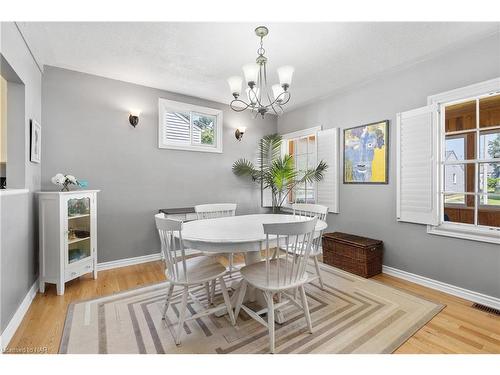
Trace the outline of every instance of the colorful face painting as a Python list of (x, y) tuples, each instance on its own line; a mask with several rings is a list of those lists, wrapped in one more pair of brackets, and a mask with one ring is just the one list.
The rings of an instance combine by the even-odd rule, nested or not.
[(388, 121), (384, 121), (344, 130), (344, 183), (361, 184), (388, 184)]

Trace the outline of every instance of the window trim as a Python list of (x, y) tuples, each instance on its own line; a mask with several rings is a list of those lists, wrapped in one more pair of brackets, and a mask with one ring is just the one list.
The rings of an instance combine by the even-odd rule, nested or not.
[[(158, 147), (161, 149), (166, 149), (203, 152), (216, 153), (223, 153), (223, 111), (217, 109), (195, 105), (187, 103), (168, 100), (160, 97), (158, 103), (159, 108), (158, 127)], [(216, 117), (215, 136), (215, 146), (194, 145), (167, 143), (162, 141), (162, 128), (164, 116), (167, 111), (189, 112), (208, 115)], [(190, 140), (192, 141), (191, 132), (192, 134), (192, 128), (190, 125)]]
[(477, 241), (498, 244), (500, 243), (499, 229), (489, 229), (489, 227), (478, 226), (474, 227), (469, 224), (453, 223), (442, 223), (436, 226), (430, 225), (427, 226), (427, 233), (431, 234), (444, 236)]
[[(438, 164), (438, 176), (440, 183), (440, 188), (438, 192), (439, 212), (439, 225), (427, 225), (427, 232), (431, 234), (490, 243), (500, 244), (500, 228), (484, 226), (459, 223), (443, 222), (444, 213), (443, 190), (444, 166), (443, 162), (444, 146), (445, 137), (443, 136), (444, 118), (444, 106), (460, 103), (472, 99), (477, 99), (500, 94), (500, 78), (496, 78), (491, 80), (434, 95), (428, 97), (428, 105), (438, 104), (439, 112), (439, 127), (438, 131), (440, 151), (439, 152), (440, 158), (436, 161)], [(474, 211), (479, 210), (479, 205), (476, 206)], [(478, 178), (477, 170), (474, 177)], [(476, 128), (470, 131), (477, 132)], [(474, 160), (469, 160), (466, 162), (474, 162)], [(478, 112), (475, 116), (479, 116)], [(477, 138), (476, 142), (480, 142)]]

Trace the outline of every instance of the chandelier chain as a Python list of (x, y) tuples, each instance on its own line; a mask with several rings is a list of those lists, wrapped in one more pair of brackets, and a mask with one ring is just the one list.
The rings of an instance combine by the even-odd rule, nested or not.
[(261, 36), (260, 39), (260, 47), (257, 51), (257, 53), (259, 56), (263, 56), (265, 53), (265, 49), (263, 47), (263, 36)]

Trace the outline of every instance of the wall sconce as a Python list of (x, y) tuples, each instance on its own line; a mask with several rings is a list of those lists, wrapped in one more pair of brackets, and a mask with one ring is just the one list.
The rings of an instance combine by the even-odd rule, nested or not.
[(129, 121), (131, 125), (135, 128), (138, 125), (139, 121), (140, 110), (131, 110), (129, 116)]
[(238, 141), (242, 141), (241, 140), (246, 130), (246, 127), (241, 127), (235, 130), (235, 136)]

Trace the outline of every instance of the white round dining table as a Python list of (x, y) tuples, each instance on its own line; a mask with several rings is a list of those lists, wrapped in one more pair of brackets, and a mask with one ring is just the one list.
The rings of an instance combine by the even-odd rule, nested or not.
[[(182, 236), (185, 247), (207, 252), (222, 253), (243, 253), (246, 265), (252, 264), (261, 260), (261, 250), (265, 248), (265, 244), (266, 236), (263, 229), (263, 224), (272, 223), (281, 223), (296, 222), (310, 220), (310, 218), (296, 215), (278, 214), (253, 214), (249, 215), (245, 215), (208, 219), (196, 220), (183, 223)], [(261, 306), (265, 306), (265, 301), (261, 293), (257, 293), (251, 288), (247, 288), (246, 300), (255, 301)], [(315, 229), (318, 235), (327, 227), (327, 223), (318, 219)], [(283, 315), (277, 310), (275, 317), (278, 323), (283, 323), (284, 319)]]
[[(258, 252), (263, 248), (263, 244), (266, 239), (263, 228), (263, 224), (272, 223), (284, 223), (305, 221), (311, 219), (306, 217), (296, 215), (276, 214), (252, 214), (250, 215), (245, 215), (208, 219), (190, 221), (183, 224), (182, 235), (184, 243), (187, 247), (196, 249), (207, 252), (226, 253), (249, 253)], [(315, 228), (318, 233), (328, 227), (325, 221), (318, 220)]]

